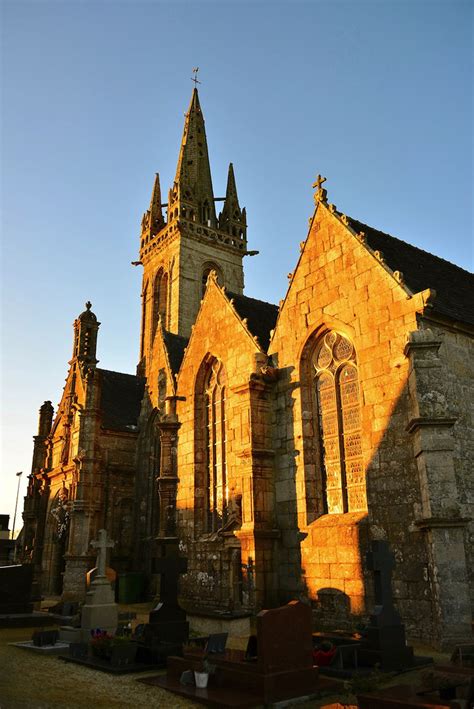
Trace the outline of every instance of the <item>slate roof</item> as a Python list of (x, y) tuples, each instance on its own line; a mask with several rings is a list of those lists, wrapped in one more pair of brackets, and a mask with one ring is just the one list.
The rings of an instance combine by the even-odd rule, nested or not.
[(381, 251), (388, 267), (394, 271), (402, 271), (405, 283), (414, 294), (429, 288), (436, 290), (436, 297), (432, 303), (434, 312), (454, 320), (474, 325), (474, 275), (463, 269), (443, 259), (349, 217), (349, 225), (357, 232), (363, 231), (366, 235), (366, 240), (371, 249)]
[(233, 306), (241, 319), (247, 318), (247, 326), (252, 335), (257, 337), (262, 348), (265, 352), (269, 346), (270, 338), (270, 332), (275, 326), (279, 310), (278, 306), (256, 299), (242, 295), (238, 295), (230, 292), (225, 292), (228, 299), (233, 301)]
[(145, 379), (137, 376), (101, 369), (97, 369), (101, 374), (101, 394), (100, 407), (102, 411), (102, 428), (120, 431), (133, 431), (137, 424), (144, 391)]
[(164, 341), (168, 354), (170, 366), (173, 374), (177, 374), (181, 365), (184, 355), (184, 351), (188, 344), (189, 339), (167, 331), (163, 329)]

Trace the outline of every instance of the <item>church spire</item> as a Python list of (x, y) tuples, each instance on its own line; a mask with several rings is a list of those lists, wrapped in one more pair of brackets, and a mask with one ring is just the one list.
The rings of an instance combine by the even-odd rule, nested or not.
[(226, 194), (223, 209), (219, 216), (219, 229), (226, 232), (232, 236), (246, 237), (246, 212), (245, 208), (241, 210), (239, 203), (232, 162), (229, 165)]
[(149, 209), (143, 214), (141, 226), (142, 238), (153, 236), (164, 226), (164, 221), (161, 206), (161, 192), (159, 174), (155, 172), (155, 177)]
[(150, 204), (150, 227), (152, 231), (157, 231), (162, 228), (164, 223), (161, 205), (161, 193), (159, 173), (156, 173)]
[(174, 184), (169, 194), (168, 205), (168, 223), (181, 213), (192, 214), (193, 220), (208, 226), (216, 227), (217, 223), (215, 210), (214, 199), (204, 120), (199, 100), (198, 91), (194, 87), (186, 117)]

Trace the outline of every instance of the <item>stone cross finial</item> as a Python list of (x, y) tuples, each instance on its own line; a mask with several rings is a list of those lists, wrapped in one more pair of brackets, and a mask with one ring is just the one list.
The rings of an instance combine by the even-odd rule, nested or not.
[(197, 75), (199, 70), (199, 67), (196, 67), (192, 69), (194, 76), (194, 77), (190, 79), (195, 83), (195, 87), (197, 88), (197, 83), (201, 84), (203, 82), (201, 82), (197, 79)]
[(91, 541), (91, 546), (97, 549), (97, 576), (106, 576), (106, 557), (108, 548), (114, 548), (115, 542), (107, 539), (107, 533), (105, 529), (100, 529), (98, 535), (100, 540), (96, 541)]
[(313, 184), (313, 188), (317, 188), (314, 198), (316, 204), (321, 201), (325, 201), (327, 196), (327, 190), (323, 189), (322, 186), (326, 181), (326, 178), (318, 174), (316, 180)]
[(87, 301), (85, 304), (87, 310), (89, 311), (91, 309), (92, 305), (90, 301)]

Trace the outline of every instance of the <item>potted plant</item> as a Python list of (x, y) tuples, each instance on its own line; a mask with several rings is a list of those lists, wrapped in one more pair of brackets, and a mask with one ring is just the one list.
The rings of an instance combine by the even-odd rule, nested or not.
[(336, 655), (337, 651), (337, 647), (330, 642), (331, 641), (324, 641), (313, 649), (313, 663), (318, 666), (322, 667), (331, 665)]
[(106, 630), (97, 629), (91, 632), (92, 637), (90, 644), (92, 655), (100, 659), (109, 661), (113, 666), (131, 664), (135, 661), (137, 650), (137, 643), (129, 639), (129, 637), (120, 635), (110, 635)]
[(198, 666), (198, 669), (194, 669), (194, 676), (196, 688), (206, 688), (208, 684), (209, 675), (214, 673), (216, 668), (209, 661), (207, 655), (204, 655), (201, 662)]
[(112, 639), (112, 635), (106, 631), (99, 628), (91, 631), (90, 649), (93, 656), (100, 659), (109, 659)]
[(137, 650), (137, 643), (129, 639), (131, 638), (124, 636), (114, 636), (111, 644), (110, 659), (112, 665), (122, 665), (133, 664), (135, 661)]

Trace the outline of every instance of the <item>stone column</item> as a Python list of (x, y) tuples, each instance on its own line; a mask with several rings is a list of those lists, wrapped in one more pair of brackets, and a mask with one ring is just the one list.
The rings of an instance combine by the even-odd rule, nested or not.
[(165, 398), (166, 404), (166, 414), (158, 424), (160, 432), (160, 475), (158, 479), (159, 507), (159, 539), (176, 538), (176, 501), (178, 480), (177, 471), (177, 434), (181, 425), (178, 421), (176, 413), (176, 402), (183, 399), (182, 397), (170, 396)]
[(459, 642), (467, 642), (472, 639), (470, 606), (464, 540), (464, 528), (469, 520), (461, 518), (458, 501), (458, 493), (453, 459), (454, 441), (453, 428), (457, 420), (449, 406), (447, 392), (447, 376), (438, 352), (442, 341), (436, 338), (430, 329), (411, 332), (404, 352), (410, 358), (410, 365), (408, 385), (411, 410), (411, 417), (407, 429), (412, 434), (414, 453), (417, 464), (422, 505), (421, 516), (415, 523), (425, 536), (430, 567), (430, 578), (437, 635), (433, 640), (439, 647), (449, 649)]
[(276, 371), (264, 368), (252, 375), (248, 383), (232, 389), (243, 398), (244, 406), (250, 410), (250, 446), (244, 448), (239, 454), (241, 462), (243, 483), (242, 510), (242, 528), (235, 533), (241, 544), (241, 555), (244, 588), (248, 589), (248, 604), (257, 608), (268, 608), (277, 604), (276, 545), (280, 536), (274, 521), (274, 452), (271, 446), (271, 429), (270, 407), (271, 385), (276, 379)]

